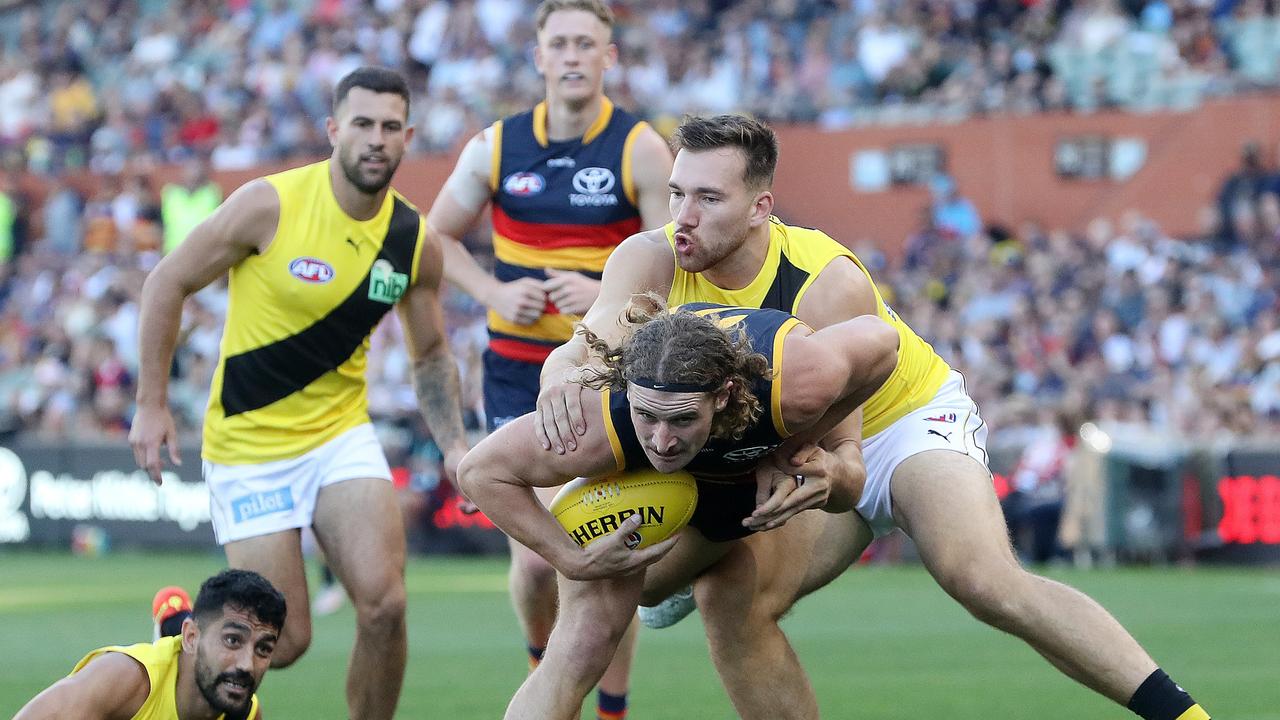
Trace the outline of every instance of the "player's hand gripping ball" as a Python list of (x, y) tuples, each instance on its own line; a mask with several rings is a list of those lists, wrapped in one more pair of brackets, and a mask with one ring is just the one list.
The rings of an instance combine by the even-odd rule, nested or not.
[(686, 472), (662, 473), (648, 469), (624, 472), (596, 479), (580, 478), (565, 484), (551, 503), (550, 510), (560, 524), (580, 546), (584, 547), (597, 539), (617, 530), (621, 522), (633, 514), (640, 514), (642, 521), (640, 527), (627, 538), (627, 546), (632, 549), (643, 548), (663, 541), (681, 530), (691, 519), (697, 503), (697, 487), (694, 477)]

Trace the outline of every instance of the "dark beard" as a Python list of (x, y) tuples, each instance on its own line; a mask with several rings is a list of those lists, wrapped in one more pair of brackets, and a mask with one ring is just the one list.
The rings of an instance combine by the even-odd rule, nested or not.
[[(225, 713), (227, 720), (246, 720), (252, 707), (252, 699), (253, 693), (256, 689), (251, 675), (245, 671), (228, 672), (217, 675), (210, 679), (204, 669), (197, 662), (196, 673), (196, 684), (203, 697), (214, 710)], [(228, 705), (217, 695), (217, 685), (226, 680), (246, 683), (251, 689), (250, 694), (243, 705)]]
[(358, 169), (359, 157), (357, 157), (355, 166), (350, 166), (344, 159), (340, 163), (344, 175), (352, 185), (361, 192), (367, 195), (374, 195), (380, 192), (388, 186), (399, 164), (398, 160), (393, 163), (388, 160), (386, 176), (379, 182), (371, 183), (361, 178)]

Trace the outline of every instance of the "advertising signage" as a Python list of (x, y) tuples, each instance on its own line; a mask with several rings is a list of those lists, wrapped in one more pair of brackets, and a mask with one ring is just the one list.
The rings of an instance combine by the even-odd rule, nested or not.
[[(0, 544), (22, 544), (67, 547), (78, 527), (99, 528), (115, 547), (145, 546), (149, 547), (214, 548), (208, 493), (199, 476), (198, 463), (164, 472), (164, 483), (157, 487), (144, 472), (136, 468), (130, 449), (118, 446), (0, 445)], [(188, 457), (199, 456), (189, 450), (183, 453)]]

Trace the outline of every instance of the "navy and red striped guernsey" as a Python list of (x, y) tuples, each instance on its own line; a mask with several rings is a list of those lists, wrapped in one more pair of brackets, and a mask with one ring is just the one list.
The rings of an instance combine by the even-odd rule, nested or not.
[[(599, 280), (609, 254), (623, 240), (642, 229), (631, 165), (632, 144), (647, 124), (602, 98), (602, 110), (582, 137), (556, 142), (547, 138), (545, 101), (529, 111), (495, 122), (490, 180), (496, 279), (506, 283), (524, 277), (546, 279), (546, 268), (573, 270)], [(489, 311), (490, 350), (508, 359), (541, 364), (555, 347), (569, 339), (580, 316), (563, 314), (548, 300), (543, 316), (532, 325), (518, 325), (505, 321), (496, 312)]]

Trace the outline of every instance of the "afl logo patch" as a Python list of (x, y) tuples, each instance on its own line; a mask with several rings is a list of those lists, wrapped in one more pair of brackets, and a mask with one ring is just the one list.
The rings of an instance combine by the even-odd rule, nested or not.
[(289, 271), (295, 277), (308, 283), (321, 284), (326, 283), (333, 279), (335, 273), (331, 265), (321, 260), (310, 257), (299, 257), (290, 262)]
[(504, 189), (508, 194), (519, 197), (525, 197), (539, 194), (545, 189), (546, 181), (541, 175), (531, 172), (519, 172), (509, 175), (503, 182)]

